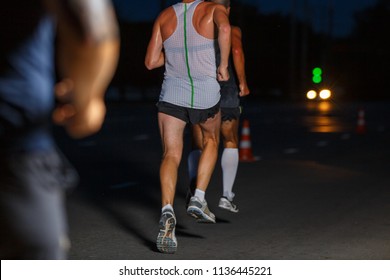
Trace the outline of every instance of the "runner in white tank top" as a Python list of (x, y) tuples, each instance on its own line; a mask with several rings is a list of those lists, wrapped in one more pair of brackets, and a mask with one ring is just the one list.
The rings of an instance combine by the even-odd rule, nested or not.
[(184, 107), (198, 109), (204, 109), (211, 108), (219, 102), (220, 98), (220, 87), (217, 79), (216, 48), (218, 45), (215, 39), (208, 39), (198, 33), (193, 26), (193, 18), (194, 12), (199, 4), (204, 1), (198, 0), (191, 3), (178, 3), (173, 6), (177, 19), (177, 26), (175, 32), (167, 39), (163, 42), (165, 53), (165, 72), (160, 99), (162, 101)]
[[(177, 248), (177, 242), (175, 234), (176, 218), (173, 208), (176, 186), (178, 179), (178, 169), (182, 157), (183, 147), (183, 134), (187, 123), (199, 124), (203, 137), (203, 149), (202, 156), (199, 162), (199, 175), (195, 193), (186, 212), (201, 222), (215, 223), (215, 216), (208, 208), (205, 198), (205, 193), (210, 181), (218, 155), (219, 135), (221, 116), (219, 108), (220, 88), (217, 80), (226, 81), (229, 77), (228, 68), (228, 60), (231, 44), (231, 30), (226, 7), (209, 2), (188, 0), (184, 0), (180, 3), (163, 10), (154, 24), (145, 59), (145, 66), (150, 70), (165, 65), (166, 69), (160, 100), (158, 104), (158, 120), (163, 150), (163, 154), (160, 167), (161, 201), (162, 207), (156, 244), (158, 250), (164, 253), (174, 253)], [(215, 47), (217, 43), (221, 53), (221, 63), (216, 68)]]

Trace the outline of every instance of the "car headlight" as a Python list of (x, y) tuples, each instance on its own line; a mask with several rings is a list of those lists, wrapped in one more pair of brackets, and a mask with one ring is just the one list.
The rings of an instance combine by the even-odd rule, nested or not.
[(332, 94), (330, 90), (326, 89), (324, 89), (320, 91), (319, 96), (322, 100), (325, 100), (330, 98)]

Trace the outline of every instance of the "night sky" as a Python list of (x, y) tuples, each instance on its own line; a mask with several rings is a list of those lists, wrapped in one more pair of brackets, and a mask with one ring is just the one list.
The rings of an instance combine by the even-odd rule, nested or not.
[[(348, 35), (353, 26), (353, 13), (375, 4), (376, 0), (295, 0), (296, 6), (296, 15), (303, 15), (304, 7), (304, 2), (307, 1), (309, 10), (308, 17), (315, 30), (320, 31), (326, 30), (331, 17), (329, 17), (329, 7), (333, 7), (333, 34), (336, 36), (343, 36)], [(118, 16), (121, 20), (132, 21), (153, 21), (159, 12), (161, 0), (113, 0), (118, 9)], [(270, 13), (279, 12), (285, 14), (290, 12), (293, 0), (232, 0), (232, 2), (241, 2), (255, 6), (260, 13)], [(179, 0), (165, 0), (169, 4), (179, 2)]]

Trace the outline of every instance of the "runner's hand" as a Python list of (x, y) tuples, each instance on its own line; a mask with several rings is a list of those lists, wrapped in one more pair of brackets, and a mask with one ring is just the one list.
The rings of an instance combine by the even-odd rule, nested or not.
[(247, 85), (248, 84), (241, 84), (239, 85), (240, 93), (239, 91), (239, 96), (242, 97), (246, 96), (250, 94), (250, 91)]
[(217, 77), (218, 81), (225, 81), (229, 80), (230, 77), (229, 76), (228, 68), (227, 67), (223, 67), (219, 66), (217, 72)]
[(53, 120), (56, 124), (64, 126), (71, 137), (76, 138), (81, 138), (86, 137), (99, 131), (103, 123), (106, 112), (105, 104), (103, 99), (99, 97), (96, 97), (88, 99), (84, 99), (82, 105), (81, 103), (75, 104), (73, 96), (73, 82), (67, 78), (56, 84), (55, 92), (58, 103), (53, 113)]

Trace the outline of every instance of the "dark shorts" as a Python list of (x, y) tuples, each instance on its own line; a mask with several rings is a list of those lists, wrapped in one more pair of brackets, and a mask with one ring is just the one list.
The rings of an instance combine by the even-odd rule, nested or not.
[(237, 87), (229, 86), (221, 86), (221, 92), (220, 90), (221, 96), (220, 108), (234, 108), (240, 106), (239, 90)]
[(161, 101), (157, 103), (158, 112), (166, 114), (182, 120), (187, 123), (195, 124), (204, 123), (208, 119), (214, 117), (218, 113), (220, 109), (220, 105), (219, 103), (212, 107), (207, 109), (195, 109), (179, 106), (169, 103)]
[(238, 120), (241, 114), (241, 107), (239, 106), (240, 107), (230, 108), (222, 108), (221, 106), (221, 120), (224, 121)]

